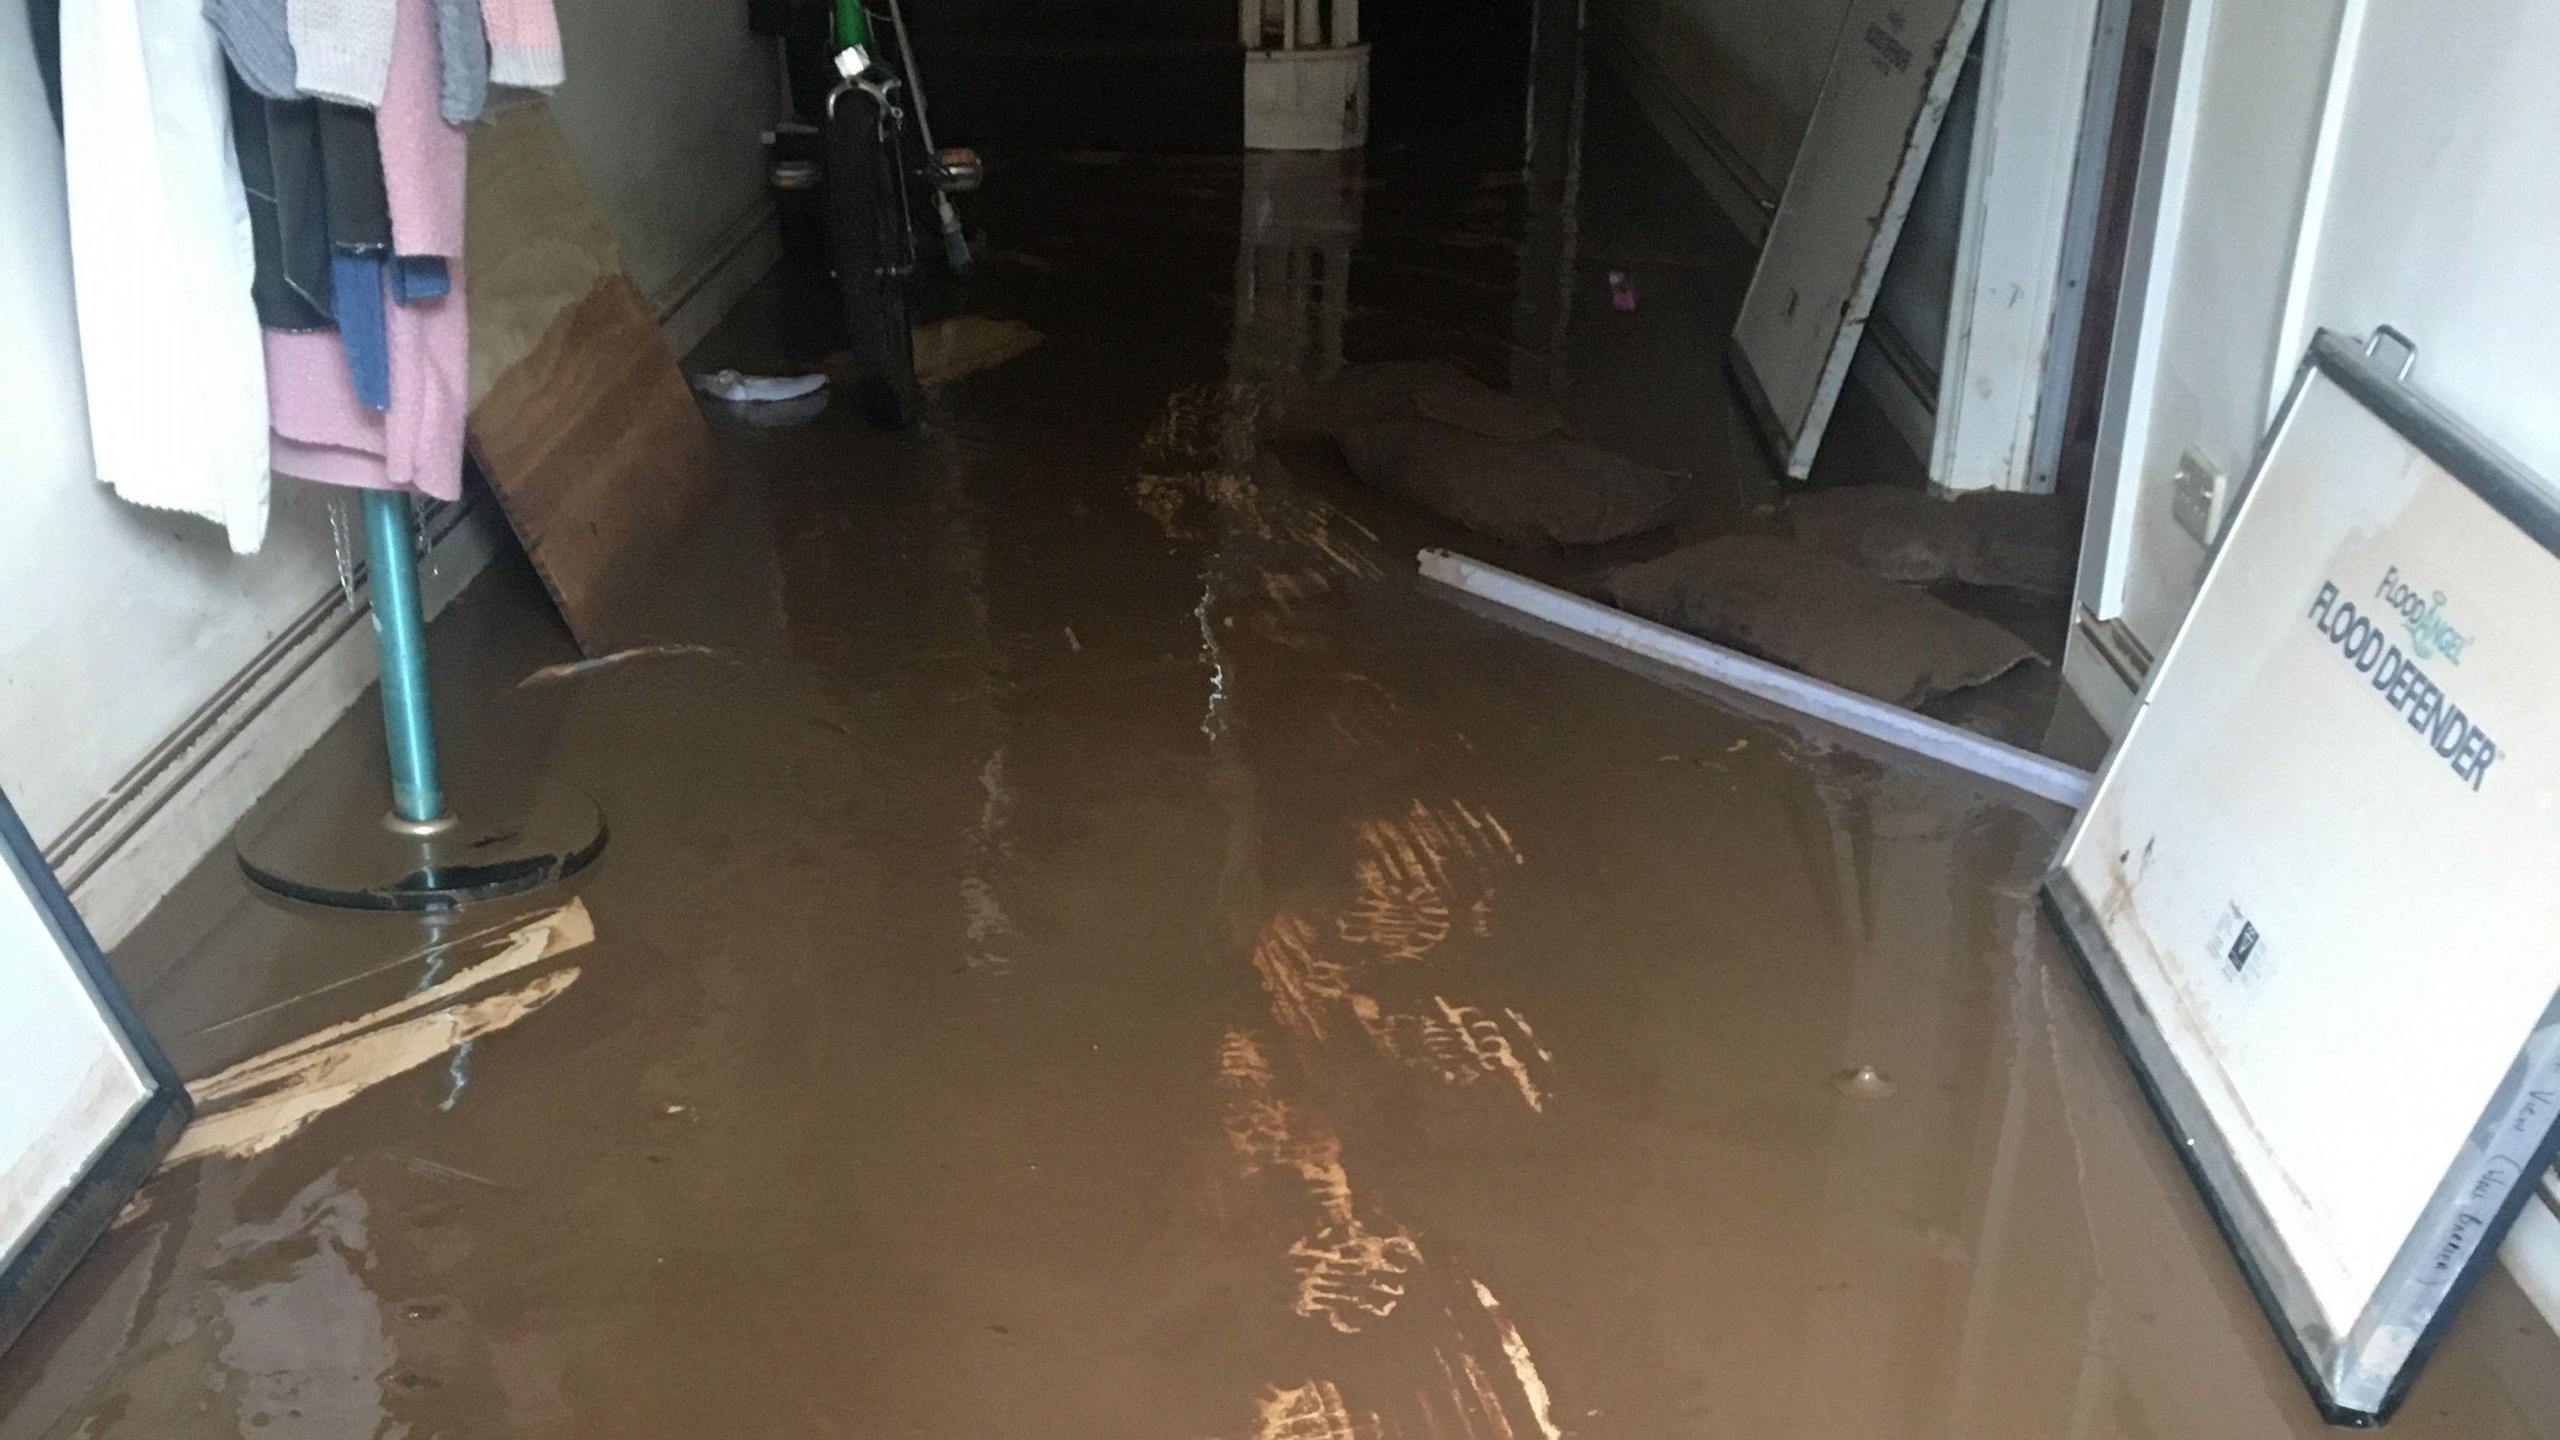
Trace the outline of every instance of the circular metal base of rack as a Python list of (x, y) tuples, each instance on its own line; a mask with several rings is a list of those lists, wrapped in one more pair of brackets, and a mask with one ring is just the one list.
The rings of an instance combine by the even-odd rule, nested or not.
[(436, 911), (523, 893), (567, 880), (591, 866), (605, 849), (606, 829), (601, 812), (589, 796), (555, 780), (510, 787), (463, 787), (450, 796), (450, 813), (437, 821), (413, 822), (384, 812), (379, 789), (318, 781), (271, 795), (257, 806), (235, 832), (236, 855), (250, 881), (286, 898), (335, 908), (383, 911)]

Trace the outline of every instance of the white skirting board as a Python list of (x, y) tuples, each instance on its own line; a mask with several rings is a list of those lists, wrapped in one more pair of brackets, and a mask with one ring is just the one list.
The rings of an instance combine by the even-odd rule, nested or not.
[(1715, 684), (1895, 749), (1957, 768), (2014, 791), (2076, 809), (2086, 801), (2094, 779), (2085, 771), (1847, 690), (1445, 550), (1425, 550), (1418, 557), (1423, 576), (1474, 597), (1707, 680)]
[(775, 199), (768, 193), (739, 212), (703, 256), (650, 298), (679, 360), (700, 343), (748, 291), (779, 263), (782, 257)]
[[(224, 840), (240, 818), (374, 682), (378, 668), (369, 611), (352, 609), (335, 586), (315, 601), (46, 850), (46, 855), (102, 947), (119, 943), (179, 880)], [(433, 527), (434, 542), (421, 565), (422, 601), (430, 617), (462, 591), (507, 541), (495, 504), (482, 502), (447, 511)]]

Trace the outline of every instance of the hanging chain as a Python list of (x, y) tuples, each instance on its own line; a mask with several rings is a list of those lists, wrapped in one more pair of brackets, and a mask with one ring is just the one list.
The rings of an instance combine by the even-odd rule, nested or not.
[[(351, 509), (357, 502), (343, 492), (330, 495), (327, 505), (335, 564), (342, 595), (351, 611), (363, 609), (356, 578), (357, 560), (355, 534), (361, 522), (351, 517)], [(424, 563), (431, 553), (430, 526), (446, 506), (441, 502), (404, 495), (403, 500), (411, 506), (413, 522), (409, 528), (414, 557)]]
[(343, 596), (351, 612), (361, 608), (356, 591), (352, 537), (352, 524), (348, 517), (348, 507), (352, 502), (344, 495), (332, 494), (327, 502), (336, 568)]

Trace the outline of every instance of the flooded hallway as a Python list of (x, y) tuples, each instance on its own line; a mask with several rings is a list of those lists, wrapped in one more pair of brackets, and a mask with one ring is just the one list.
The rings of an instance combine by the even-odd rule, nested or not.
[[(1622, 77), (1577, 43), (1459, 83), (1431, 69), (1429, 9), (1380, 1), (1376, 114), (1367, 149), (1313, 155), (1003, 131), (1001, 85), (1038, 48), (929, 43), (924, 63), (954, 72), (945, 130), (982, 116), (990, 179), (968, 208), (977, 266), (938, 283), (920, 414), (907, 430), (875, 429), (844, 386), (768, 405), (699, 396), (720, 478), (704, 516), (654, 572), (631, 644), (585, 658), (526, 553), (505, 547), (426, 628), (436, 731), (454, 792), (555, 780), (594, 800), (609, 836), (591, 867), (530, 893), (426, 913), (329, 909), (261, 891), (223, 837), (108, 950), (114, 976), (196, 1100), (198, 1121), (0, 1360), (0, 1440), (814, 1436), (1152, 1440), (2257, 1440), (2328, 1432), (2040, 896), (2071, 809), (1498, 611), (1418, 575), (1416, 552), (1441, 546), (1574, 591), (1682, 543), (1783, 532), (1791, 496), (1931, 480), (1882, 405), (1852, 384), (1810, 482), (1788, 480), (1726, 366), (1755, 258)], [(1677, 486), (1677, 514), (1658, 533), (1579, 548), (1511, 544), (1364, 484), (1291, 414), (1345, 364), (1444, 361)], [(2560, 1436), (2560, 1341), (2515, 1279), (2489, 1266), (2390, 1426), (2409, 1440)], [(2075, 601), (1947, 578), (1926, 593), (2012, 637), (2025, 663), (1921, 707), (1932, 719), (2088, 770), (2109, 736), (2064, 679)], [(843, 376), (846, 340), (827, 273), (784, 258), (689, 348), (684, 372)], [(384, 717), (368, 695), (281, 772), (273, 797), (384, 794)]]

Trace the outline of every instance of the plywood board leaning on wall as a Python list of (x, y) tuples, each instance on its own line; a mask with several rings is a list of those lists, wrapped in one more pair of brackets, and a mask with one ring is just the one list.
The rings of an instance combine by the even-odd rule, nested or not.
[(1986, 0), (1858, 0), (1849, 11), (1827, 77), (1767, 239), (1734, 334), (1734, 365), (1769, 442), (1791, 476), (1806, 477), (1864, 330), (1985, 8)]
[(624, 270), (621, 255), (547, 108), (529, 106), (474, 134), (471, 146), (467, 286), (472, 322), (470, 438), (472, 453), (581, 648), (593, 656), (640, 637), (641, 607), (658, 564), (684, 538), (722, 480), (708, 430), (651, 307)]

